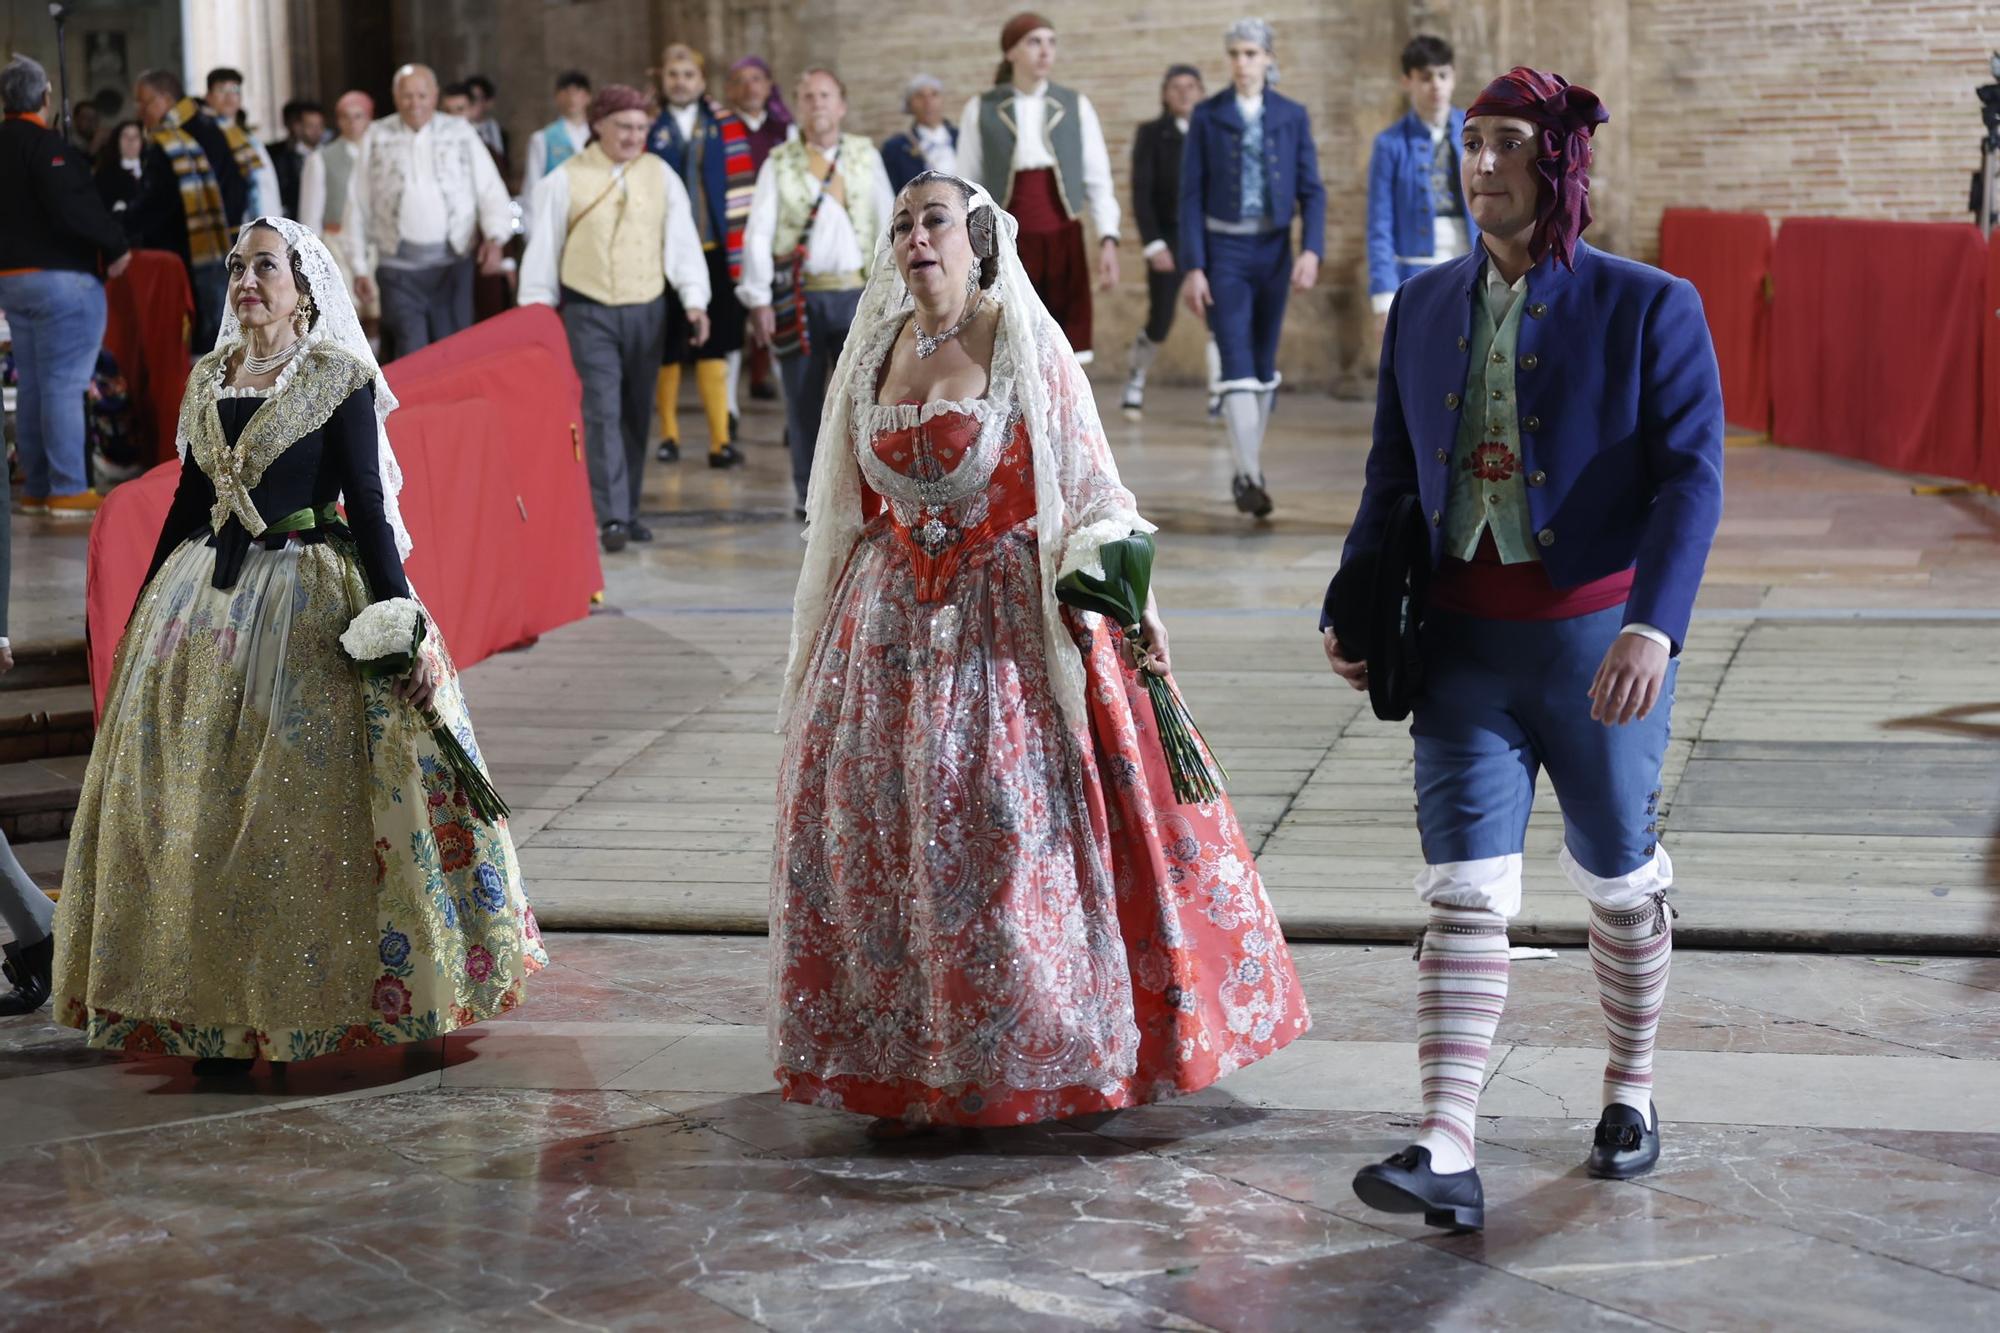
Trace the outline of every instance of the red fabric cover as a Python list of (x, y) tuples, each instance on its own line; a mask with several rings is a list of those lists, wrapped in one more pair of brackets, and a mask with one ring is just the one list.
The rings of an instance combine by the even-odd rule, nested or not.
[(1554, 586), (1541, 560), (1504, 565), (1490, 530), (1483, 533), (1471, 561), (1447, 558), (1441, 562), (1429, 588), (1429, 605), (1435, 609), (1478, 618), (1512, 621), (1548, 621), (1587, 615), (1627, 602), (1636, 572), (1630, 568), (1568, 589)]
[(1764, 214), (1715, 212), (1696, 209), (1667, 209), (1662, 216), (1659, 267), (1690, 281), (1699, 292), (1720, 367), (1727, 422), (1765, 434), (1771, 430), (1771, 304), (1768, 292), (1774, 244), (1771, 222)]
[[(540, 307), (512, 311), (385, 368), (402, 406), (389, 423), (406, 480), (400, 503), (415, 546), (407, 566), (412, 585), (430, 609), (458, 665), (463, 668), (587, 614), (592, 596), (604, 587), (585, 465), (580, 455), (580, 387), (555, 313)], [(138, 593), (176, 482), (178, 463), (157, 468), (109, 494), (91, 529), (86, 584), (93, 687), (100, 712), (118, 640)]]
[(1897, 470), (1971, 479), (1978, 471), (1981, 354), (1988, 261), (1984, 239), (1968, 224), (1806, 218), (1785, 220), (1775, 241), (1772, 328), (1773, 436), (1779, 443), (1840, 454)]
[(1982, 398), (1984, 432), (1980, 458), (1980, 480), (1989, 486), (2000, 488), (2000, 245), (1989, 243), (1987, 288), (1982, 320), (1984, 331), (1984, 376)]
[(133, 249), (129, 268), (119, 277), (106, 281), (107, 319), (104, 341), (126, 382), (132, 405), (132, 430), (141, 457), (152, 463), (174, 457), (176, 425), (185, 382), (190, 369), (189, 330), (194, 308), (191, 287), (184, 264), (174, 252)]

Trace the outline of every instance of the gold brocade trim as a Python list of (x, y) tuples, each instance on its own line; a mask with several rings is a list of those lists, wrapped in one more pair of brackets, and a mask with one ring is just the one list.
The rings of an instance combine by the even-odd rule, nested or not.
[(373, 376), (369, 368), (353, 355), (333, 345), (319, 344), (302, 352), (295, 372), (262, 401), (232, 447), (228, 444), (217, 406), (217, 389), (224, 361), (235, 349), (235, 345), (216, 349), (199, 360), (190, 375), (179, 427), (195, 462), (212, 481), (218, 497), (210, 513), (210, 530), (219, 532), (232, 514), (252, 536), (262, 535), (267, 526), (249, 496), (268, 468), (297, 441), (323, 427), (340, 405)]

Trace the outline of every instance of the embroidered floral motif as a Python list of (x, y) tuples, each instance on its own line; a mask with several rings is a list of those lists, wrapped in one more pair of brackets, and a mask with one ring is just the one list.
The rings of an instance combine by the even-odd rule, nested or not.
[(1485, 441), (1475, 447), (1465, 460), (1463, 468), (1476, 478), (1489, 482), (1503, 482), (1512, 478), (1518, 469), (1518, 459), (1504, 443), (1497, 441)]

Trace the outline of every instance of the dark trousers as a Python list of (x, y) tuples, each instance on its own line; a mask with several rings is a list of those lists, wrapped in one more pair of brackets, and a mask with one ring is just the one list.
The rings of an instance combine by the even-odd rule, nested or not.
[(1289, 294), (1292, 257), (1288, 231), (1273, 230), (1257, 236), (1237, 236), (1209, 231), (1206, 239), (1209, 257), (1207, 275), (1213, 297), (1208, 324), (1221, 352), (1221, 379), (1226, 388), (1271, 387), (1276, 379), (1276, 357)]
[(1143, 334), (1148, 341), (1157, 344), (1164, 343), (1169, 336), (1179, 301), (1179, 295), (1184, 275), (1178, 268), (1164, 272), (1153, 271), (1149, 265), (1147, 269), (1148, 315)]
[(228, 277), (225, 263), (217, 262), (189, 266), (190, 279), (195, 308), (194, 322), (190, 332), (191, 351), (198, 357), (214, 348), (227, 302)]
[(375, 277), (380, 291), (382, 332), (392, 358), (407, 355), (469, 327), (473, 320), (474, 260), (468, 258), (430, 267), (379, 266)]
[(587, 466), (597, 523), (629, 523), (638, 513), (655, 381), (658, 373), (666, 316), (666, 295), (642, 304), (615, 306), (601, 304), (566, 288), (562, 292), (561, 315), (581, 382)]
[(828, 378), (840, 355), (857, 309), (861, 290), (806, 292), (806, 315), (809, 349), (806, 354), (781, 355), (776, 359), (786, 398), (787, 430), (796, 495), (801, 506), (805, 503)]

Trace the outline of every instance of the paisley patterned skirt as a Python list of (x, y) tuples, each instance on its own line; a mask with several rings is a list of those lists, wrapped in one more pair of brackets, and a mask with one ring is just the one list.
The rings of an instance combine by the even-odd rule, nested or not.
[[(214, 551), (198, 541), (182, 544), (145, 591), (122, 643), (74, 823), (56, 924), (55, 1015), (97, 1045), (137, 1053), (298, 1060), (361, 1047), (422, 1041), (512, 1008), (527, 976), (547, 963), (508, 831), (479, 821), (463, 806), (426, 726), (380, 682), (364, 682), (337, 639), (368, 596), (358, 567), (339, 536), (325, 543), (252, 548), (235, 588), (213, 589)], [(455, 672), (439, 635), (424, 645), (438, 683), (434, 707), (472, 754), (477, 752)]]
[(918, 1123), (1012, 1125), (1124, 1107), (1193, 1092), (1285, 1045), (1310, 1023), (1285, 942), (1230, 804), (1174, 805), (1144, 692), (1119, 660), (1112, 632), (1095, 616), (1065, 612), (1088, 675), (1089, 732), (1070, 731), (1055, 703), (1046, 666), (1035, 537), (1023, 524), (967, 558), (939, 602), (918, 602), (909, 561), (886, 528), (863, 537), (837, 589), (786, 744), (780, 787), (772, 908), (772, 1054), (785, 1098)]

